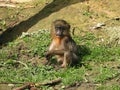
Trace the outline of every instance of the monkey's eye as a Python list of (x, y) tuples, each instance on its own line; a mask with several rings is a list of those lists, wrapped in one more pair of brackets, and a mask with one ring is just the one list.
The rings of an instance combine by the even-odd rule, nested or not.
[(54, 28), (57, 30), (65, 30), (65, 27), (61, 26), (58, 26)]

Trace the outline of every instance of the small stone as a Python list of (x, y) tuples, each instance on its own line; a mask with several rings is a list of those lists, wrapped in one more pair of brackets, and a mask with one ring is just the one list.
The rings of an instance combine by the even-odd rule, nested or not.
[(66, 88), (64, 87), (66, 86), (61, 86), (62, 89)]
[(12, 84), (8, 84), (9, 87), (14, 87), (16, 85)]

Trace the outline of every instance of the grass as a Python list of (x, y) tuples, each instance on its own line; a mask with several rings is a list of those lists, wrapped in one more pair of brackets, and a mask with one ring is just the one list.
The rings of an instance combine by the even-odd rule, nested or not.
[[(97, 90), (104, 90), (109, 87), (106, 86), (107, 81), (112, 80), (119, 77), (119, 73), (120, 61), (120, 47), (110, 47), (104, 44), (104, 42), (102, 43), (95, 43), (99, 40), (98, 39), (95, 35), (95, 34), (88, 32), (83, 36), (73, 36), (74, 40), (79, 44), (81, 48), (80, 51), (80, 60), (82, 65), (78, 65), (77, 67), (70, 67), (66, 69), (61, 69), (57, 70), (52, 66), (47, 66), (39, 64), (35, 65), (31, 63), (31, 59), (39, 58), (37, 59), (41, 62), (43, 57), (44, 59), (44, 53), (46, 52), (47, 48), (50, 43), (50, 36), (48, 31), (44, 30), (40, 30), (40, 31), (29, 34), (30, 33), (24, 33), (21, 37), (14, 41), (9, 43), (8, 44), (7, 46), (0, 49), (0, 82), (11, 82), (9, 83), (18, 82), (42, 82), (48, 80), (52, 80), (58, 78), (62, 78), (62, 84), (60, 84), (59, 88), (62, 89), (62, 86), (65, 86), (73, 84), (76, 82), (86, 82), (86, 80), (95, 83), (100, 83), (102, 86), (97, 87)], [(119, 90), (120, 87), (116, 85), (112, 85), (110, 90)], [(112, 66), (106, 65), (107, 62), (116, 62), (116, 64), (112, 69)], [(46, 90), (48, 90), (48, 87), (40, 87)], [(94, 74), (89, 76), (89, 72)], [(113, 81), (113, 84), (117, 82), (118, 81)], [(90, 80), (86, 78), (88, 78), (93, 78)], [(94, 65), (90, 64), (94, 62)], [(85, 75), (88, 74), (87, 76)]]
[(0, 20), (0, 27), (3, 31), (6, 27), (6, 23), (5, 20)]
[(114, 85), (110, 86), (102, 86), (96, 89), (99, 90), (120, 90), (120, 89), (119, 85)]
[(99, 73), (99, 75), (97, 77), (96, 75), (95, 82), (97, 82), (103, 83), (107, 80), (109, 80), (115, 77), (119, 72), (115, 70), (109, 68), (105, 68), (101, 67)]
[[(43, 66), (33, 67), (32, 66), (27, 69), (25, 68), (19, 69), (12, 69), (15, 70), (11, 72), (10, 69), (2, 69), (0, 73), (1, 78), (1, 82), (6, 82), (4, 81), (11, 82), (32, 82), (30, 81), (35, 82), (41, 82), (47, 80), (52, 80), (57, 78), (61, 78), (63, 79), (63, 83), (66, 85), (68, 84), (72, 84), (74, 82), (82, 80), (82, 76), (84, 75), (84, 70), (82, 69), (77, 69), (71, 68), (67, 70), (59, 70), (57, 71), (52, 68), (52, 67), (49, 66), (45, 67), (47, 66)], [(73, 74), (72, 77), (71, 79), (71, 74)], [(79, 73), (78, 74), (78, 75), (75, 74)]]

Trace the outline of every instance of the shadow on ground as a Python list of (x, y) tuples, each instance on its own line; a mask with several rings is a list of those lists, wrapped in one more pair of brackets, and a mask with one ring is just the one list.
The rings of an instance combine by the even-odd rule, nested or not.
[(60, 0), (53, 0), (53, 2), (52, 2), (46, 6), (40, 11), (36, 14), (25, 21), (23, 21), (13, 27), (8, 28), (4, 33), (3, 31), (3, 33), (0, 37), (0, 45), (2, 45), (9, 42), (14, 40), (22, 34), (22, 32), (27, 32), (29, 29), (30, 28), (34, 25), (39, 21), (47, 17), (53, 13), (58, 11), (63, 8), (70, 5), (81, 2), (85, 1), (87, 0), (64, 0), (66, 1)]
[(74, 62), (72, 66), (74, 67), (75, 65), (76, 68), (80, 66), (82, 66), (82, 62), (83, 58), (84, 57), (91, 54), (90, 48), (84, 45), (78, 45), (78, 53), (79, 61), (78, 62), (74, 64)]

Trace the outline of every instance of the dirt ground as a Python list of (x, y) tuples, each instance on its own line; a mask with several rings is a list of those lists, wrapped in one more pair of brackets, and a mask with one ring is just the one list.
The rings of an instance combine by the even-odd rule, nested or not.
[[(104, 23), (104, 22), (108, 25), (106, 26), (113, 25), (113, 24), (111, 23), (115, 23), (114, 25), (119, 25), (117, 21), (117, 23), (109, 21), (112, 19), (119, 17), (120, 10), (116, 9), (119, 8), (119, 1), (117, 0), (108, 0), (104, 1), (104, 0), (99, 1), (93, 0), (77, 0), (71, 1), (73, 0), (67, 1), (57, 0), (51, 1), (53, 0), (41, 1), (37, 0), (29, 3), (15, 4), (14, 2), (15, 7), (1, 7), (0, 10), (0, 23), (1, 21), (0, 28), (0, 34), (1, 34), (0, 38), (0, 42), (3, 43), (11, 41), (15, 39), (23, 33), (21, 32), (31, 32), (36, 31), (40, 29), (50, 29), (51, 22), (57, 19), (64, 19), (68, 21), (71, 25), (73, 30), (74, 27), (76, 32), (80, 29), (81, 30), (90, 30), (90, 28), (99, 23)], [(12, 4), (14, 3), (10, 3), (8, 4)], [(7, 37), (10, 36), (11, 38)], [(9, 35), (8, 33), (9, 31)]]

